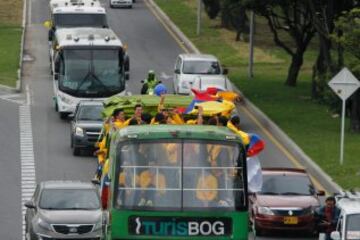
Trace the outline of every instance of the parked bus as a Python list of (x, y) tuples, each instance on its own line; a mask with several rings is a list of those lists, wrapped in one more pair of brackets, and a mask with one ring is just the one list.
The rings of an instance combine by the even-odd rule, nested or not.
[(104, 28), (66, 28), (56, 30), (55, 39), (51, 48), (55, 51), (52, 55), (52, 63), (54, 94), (55, 108), (60, 114), (60, 118), (66, 118), (69, 113), (73, 113), (78, 102), (82, 100), (92, 99), (96, 98), (101, 100), (111, 96), (124, 94), (125, 90), (125, 81), (129, 76), (124, 72), (128, 71), (128, 64), (126, 52), (122, 43), (112, 30)]
[(106, 233), (106, 240), (121, 239), (205, 239), (225, 240), (230, 239), (243, 240), (248, 239), (248, 213), (246, 159), (246, 150), (240, 138), (225, 127), (197, 125), (138, 125), (124, 128), (112, 134), (109, 153), (110, 181), (108, 202), (106, 207), (109, 214)]

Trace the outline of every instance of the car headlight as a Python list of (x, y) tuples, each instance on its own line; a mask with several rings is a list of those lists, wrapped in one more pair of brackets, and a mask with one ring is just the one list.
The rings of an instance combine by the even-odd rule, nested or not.
[(94, 227), (93, 231), (97, 231), (102, 229), (102, 222), (101, 221), (97, 223)]
[(51, 225), (40, 218), (38, 218), (37, 223), (38, 226), (43, 229), (48, 231), (52, 231), (52, 229)]
[(258, 214), (267, 215), (274, 215), (274, 213), (270, 208), (266, 207), (258, 207), (257, 210)]
[(182, 88), (187, 89), (188, 89), (188, 85), (187, 82), (182, 82), (181, 85)]
[(84, 136), (84, 132), (82, 128), (80, 127), (76, 127), (75, 130), (75, 135), (82, 137)]

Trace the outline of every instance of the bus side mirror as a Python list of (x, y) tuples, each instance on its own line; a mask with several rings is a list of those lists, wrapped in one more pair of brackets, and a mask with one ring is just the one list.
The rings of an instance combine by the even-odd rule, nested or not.
[(226, 68), (223, 69), (223, 74), (226, 75), (229, 73), (229, 70)]
[(52, 24), (50, 20), (48, 20), (44, 22), (43, 25), (45, 27), (49, 29), (52, 27)]
[(49, 29), (48, 36), (48, 41), (52, 41), (53, 39), (54, 31), (51, 27), (51, 29)]
[(125, 80), (129, 80), (130, 79), (129, 75), (131, 75), (129, 73), (125, 73)]
[(128, 72), (130, 69), (130, 62), (129, 57), (130, 56), (126, 55), (124, 57), (124, 68), (125, 72)]

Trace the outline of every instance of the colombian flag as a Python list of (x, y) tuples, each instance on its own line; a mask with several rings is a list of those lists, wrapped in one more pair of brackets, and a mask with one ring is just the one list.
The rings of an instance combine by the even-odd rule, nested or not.
[(265, 144), (264, 140), (261, 139), (257, 134), (249, 133), (250, 142), (248, 146), (247, 155), (247, 157), (252, 157), (258, 154), (265, 148)]

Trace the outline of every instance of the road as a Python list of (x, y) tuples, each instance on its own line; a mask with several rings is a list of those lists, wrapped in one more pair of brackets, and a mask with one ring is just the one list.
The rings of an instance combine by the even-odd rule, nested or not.
[[(21, 198), (23, 190), (21, 179), (20, 153), (19, 122), (19, 109), (25, 102), (30, 105), (31, 117), (32, 139), (33, 139), (36, 182), (47, 180), (82, 180), (87, 181), (92, 178), (96, 164), (96, 159), (91, 156), (73, 157), (70, 147), (70, 131), (69, 122), (61, 120), (53, 108), (52, 95), (52, 84), (49, 69), (47, 38), (47, 30), (41, 24), (48, 19), (48, 0), (29, 0), (29, 18), (26, 38), (25, 51), (29, 61), (24, 62), (23, 81), (24, 93), (19, 97), (29, 101), (17, 102), (0, 99), (0, 110), (8, 114), (1, 114), (0, 123), (0, 142), (1, 146), (0, 153), (1, 158), (0, 165), (0, 189), (7, 189), (6, 194), (0, 194), (0, 239), (21, 239)], [(134, 9), (108, 9), (110, 27), (119, 35), (123, 42), (128, 44), (131, 63), (131, 76), (127, 84), (128, 90), (135, 94), (140, 92), (140, 82), (145, 76), (148, 70), (152, 69), (162, 76), (162, 81), (172, 90), (172, 85), (170, 77), (176, 56), (184, 51), (149, 10), (142, 0), (138, 0), (134, 5)], [(267, 145), (266, 149), (260, 157), (264, 167), (290, 167), (294, 165), (279, 147), (255, 124), (250, 119), (248, 114), (241, 110), (241, 119), (243, 127), (246, 131), (258, 133), (264, 137)], [(272, 238), (256, 238), (260, 239), (292, 239), (296, 236), (283, 237), (279, 235)]]

